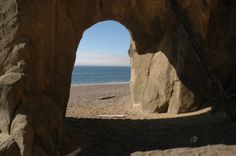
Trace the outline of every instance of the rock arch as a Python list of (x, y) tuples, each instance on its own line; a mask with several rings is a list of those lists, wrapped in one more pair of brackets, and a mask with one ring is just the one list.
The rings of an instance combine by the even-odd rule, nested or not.
[[(142, 111), (153, 112), (167, 112), (176, 113), (192, 111), (197, 109), (205, 102), (213, 96), (214, 91), (202, 65), (190, 52), (194, 50), (185, 29), (181, 24), (171, 6), (170, 1), (166, 0), (155, 1), (151, 0), (72, 0), (68, 1), (64, 0), (37, 0), (32, 2), (27, 0), (20, 1), (16, 0), (3, 0), (0, 4), (0, 110), (0, 134), (7, 135), (10, 141), (14, 137), (14, 141), (8, 143), (18, 149), (23, 156), (31, 156), (33, 148), (35, 156), (39, 152), (51, 155), (60, 155), (60, 149), (63, 144), (63, 131), (64, 127), (63, 120), (69, 95), (70, 81), (72, 70), (74, 64), (76, 48), (84, 30), (97, 22), (110, 19), (120, 22), (131, 32), (132, 40), (130, 51), (132, 66), (131, 90), (135, 106), (139, 107)], [(235, 1), (229, 0), (225, 1), (215, 0), (209, 1), (201, 0), (197, 1), (181, 0), (180, 6), (191, 23), (189, 29), (193, 30), (201, 40), (201, 46), (207, 49), (204, 55), (209, 65), (220, 74), (220, 79), (229, 93), (235, 92), (235, 64), (234, 43), (236, 36), (235, 29)], [(225, 22), (222, 27), (221, 21)], [(14, 142), (19, 146), (15, 147)], [(6, 146), (3, 150), (8, 150)]]

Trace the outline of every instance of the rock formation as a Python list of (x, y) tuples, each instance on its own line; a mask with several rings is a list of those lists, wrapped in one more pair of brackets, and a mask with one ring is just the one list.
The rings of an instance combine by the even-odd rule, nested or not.
[[(236, 89), (235, 47), (236, 35), (236, 1), (232, 0), (176, 0), (182, 13), (177, 12), (173, 8), (172, 0), (93, 0), (37, 0), (33, 1), (23, 0), (0, 0), (0, 133), (0, 139), (0, 155), (15, 155), (19, 152), (22, 156), (42, 155), (59, 156), (63, 142), (63, 123), (69, 95), (71, 76), (76, 54), (76, 50), (84, 31), (92, 25), (105, 20), (114, 20), (119, 22), (127, 28), (132, 36), (132, 40), (129, 52), (132, 66), (131, 89), (134, 106), (139, 108), (144, 112), (160, 112), (179, 113), (193, 111), (200, 108), (209, 100), (217, 95), (210, 78), (205, 69), (206, 65), (211, 68), (211, 72), (218, 75), (220, 81), (229, 95), (234, 93)], [(193, 52), (197, 50), (193, 45), (196, 41), (204, 51), (200, 52), (207, 64), (203, 64)], [(181, 19), (187, 20), (187, 31), (186, 24)], [(189, 35), (188, 30), (195, 34)]]

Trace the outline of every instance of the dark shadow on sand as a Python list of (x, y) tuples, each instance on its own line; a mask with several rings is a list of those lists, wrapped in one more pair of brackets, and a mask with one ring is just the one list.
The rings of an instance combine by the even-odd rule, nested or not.
[[(211, 112), (199, 115), (186, 117), (167, 119), (138, 120), (122, 119), (113, 120), (107, 119), (89, 119), (67, 118), (65, 120), (67, 126), (70, 131), (75, 144), (82, 147), (82, 156), (128, 156), (135, 151), (139, 151), (162, 150), (183, 147), (199, 147), (208, 145), (221, 144), (232, 145), (236, 144), (236, 123), (230, 122), (224, 118), (222, 113), (211, 114)], [(194, 144), (190, 144), (190, 138), (196, 136), (200, 139)]]

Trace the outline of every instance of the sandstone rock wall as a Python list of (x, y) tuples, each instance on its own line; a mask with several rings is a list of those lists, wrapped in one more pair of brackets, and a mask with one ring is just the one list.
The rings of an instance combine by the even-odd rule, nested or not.
[[(124, 25), (130, 32), (132, 40), (129, 52), (132, 66), (131, 89), (134, 105), (144, 112), (164, 112), (177, 113), (193, 111), (199, 108), (215, 94), (210, 81), (203, 66), (193, 52), (195, 50), (190, 40), (199, 40), (200, 47), (204, 47), (203, 55), (213, 72), (217, 74), (228, 93), (234, 93), (236, 88), (235, 69), (236, 58), (234, 53), (236, 36), (235, 28), (236, 24), (236, 2), (232, 0), (177, 0), (189, 22), (189, 28), (195, 34), (193, 39), (188, 34), (180, 19), (180, 15), (173, 11), (171, 0), (93, 0), (37, 0), (33, 1), (25, 0), (1, 0), (0, 5), (0, 132), (8, 136), (11, 147), (25, 156), (36, 155), (42, 153), (52, 156), (60, 154), (63, 145), (64, 127), (63, 121), (69, 95), (71, 76), (78, 44), (85, 30), (98, 22), (106, 20), (115, 20)], [(5, 145), (1, 150), (8, 150)], [(11, 142), (12, 137), (17, 145)]]

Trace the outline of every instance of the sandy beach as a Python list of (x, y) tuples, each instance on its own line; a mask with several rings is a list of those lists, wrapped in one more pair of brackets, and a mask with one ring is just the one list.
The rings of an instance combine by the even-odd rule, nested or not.
[(131, 111), (132, 110), (131, 99), (129, 88), (129, 84), (100, 84), (98, 85), (88, 85), (76, 86), (72, 86), (70, 96), (69, 103), (68, 101), (67, 117), (88, 118), (99, 118), (99, 115), (124, 115), (128, 117), (132, 117), (135, 116), (135, 112)]
[[(129, 88), (129, 84), (102, 84), (100, 85), (74, 86), (71, 89), (71, 94), (67, 109), (67, 113), (65, 121), (68, 128), (68, 144), (70, 144), (70, 151), (81, 147), (82, 151), (79, 155), (86, 156), (170, 156), (194, 156), (199, 155), (206, 156), (210, 155), (229, 156), (236, 156), (236, 123), (230, 122), (225, 119), (223, 113), (219, 112), (212, 114), (208, 108), (195, 112), (177, 115), (171, 114), (143, 114), (137, 110), (133, 109), (131, 99)], [(104, 117), (99, 115), (122, 115), (122, 118), (110, 117)]]

